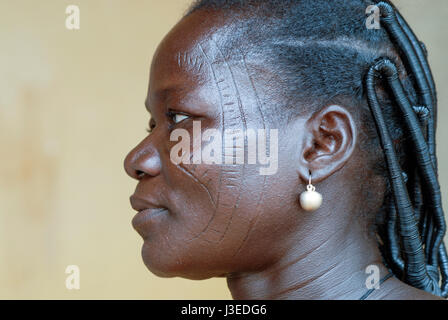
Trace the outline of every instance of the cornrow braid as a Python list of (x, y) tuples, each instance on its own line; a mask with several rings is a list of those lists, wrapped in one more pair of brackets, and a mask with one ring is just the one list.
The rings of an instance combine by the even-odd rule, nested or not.
[[(437, 92), (427, 58), (427, 51), (398, 11), (389, 1), (361, 0), (196, 0), (188, 11), (187, 16), (197, 10), (220, 10), (229, 15), (236, 27), (227, 36), (220, 39), (223, 51), (231, 58), (234, 49), (243, 54), (251, 53), (263, 55), (267, 66), (274, 69), (279, 81), (283, 106), (281, 113), (269, 103), (263, 103), (264, 114), (282, 119), (291, 119), (303, 111), (296, 107), (299, 101), (307, 106), (306, 112), (330, 103), (342, 103), (348, 108), (353, 108), (362, 125), (360, 147), (367, 154), (373, 171), (385, 179), (386, 185), (383, 206), (376, 216), (376, 233), (379, 239), (379, 247), (386, 265), (398, 278), (410, 285), (443, 297), (448, 296), (448, 258), (443, 239), (446, 229), (438, 180), (435, 138), (437, 111)], [(380, 9), (382, 29), (367, 29), (365, 23), (365, 11), (369, 5), (375, 5)], [(369, 195), (366, 189), (366, 200)]]
[[(388, 236), (388, 256), (393, 267), (405, 282), (415, 287), (443, 297), (447, 297), (447, 255), (443, 240), (446, 228), (441, 201), (440, 188), (437, 177), (437, 165), (435, 153), (435, 117), (437, 106), (435, 86), (424, 49), (404, 19), (390, 3), (382, 1), (377, 4), (381, 12), (382, 22), (393, 40), (404, 54), (406, 67), (410, 69), (416, 79), (419, 106), (412, 106), (401, 83), (395, 64), (387, 58), (381, 58), (369, 68), (366, 79), (367, 96), (380, 136), (381, 143), (385, 153), (395, 202), (390, 205)], [(414, 175), (413, 184), (415, 207), (410, 201), (404, 177), (410, 175), (403, 172), (396, 158), (395, 152), (376, 94), (375, 85), (378, 80), (387, 81), (394, 99), (402, 114), (415, 149), (417, 169), (410, 173)], [(395, 238), (397, 217), (400, 242)], [(439, 272), (443, 277), (439, 287)], [(421, 190), (425, 190), (422, 195)]]

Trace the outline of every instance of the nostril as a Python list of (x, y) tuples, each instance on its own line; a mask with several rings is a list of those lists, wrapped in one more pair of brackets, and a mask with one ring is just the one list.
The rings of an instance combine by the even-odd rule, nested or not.
[(139, 170), (136, 171), (137, 179), (142, 179), (144, 177), (145, 173), (143, 171)]
[[(128, 175), (132, 178), (138, 180), (145, 179), (143, 178), (156, 176), (160, 173), (161, 165), (159, 155), (152, 145), (146, 145), (140, 144), (129, 153), (125, 159), (124, 167)], [(146, 140), (143, 141), (146, 143)]]

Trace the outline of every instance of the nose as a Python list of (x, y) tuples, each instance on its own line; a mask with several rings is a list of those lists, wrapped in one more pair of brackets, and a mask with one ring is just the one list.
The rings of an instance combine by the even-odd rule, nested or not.
[(146, 176), (150, 176), (154, 177), (160, 174), (161, 166), (161, 162), (159, 154), (156, 148), (145, 139), (130, 152), (126, 157), (124, 163), (124, 167), (127, 174), (132, 178), (139, 180)]

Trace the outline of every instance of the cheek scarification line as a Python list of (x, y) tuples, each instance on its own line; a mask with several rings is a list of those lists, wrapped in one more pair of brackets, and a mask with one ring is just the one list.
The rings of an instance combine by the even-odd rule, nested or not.
[[(263, 181), (262, 191), (256, 205), (256, 214), (254, 218), (250, 222), (248, 230), (244, 238), (239, 247), (236, 251), (233, 256), (234, 257), (239, 253), (248, 239), (252, 231), (258, 220), (261, 213), (261, 206), (264, 194), (265, 194), (266, 180), (267, 178), (265, 174)], [(240, 51), (242, 58), (244, 68), (249, 79), (250, 84), (256, 100), (256, 104), (261, 117), (262, 124), (264, 129), (266, 129), (265, 120), (264, 114), (262, 110), (262, 103), (256, 88), (252, 77), (249, 71), (244, 53)]]
[(186, 168), (180, 165), (176, 165), (177, 169), (178, 167), (179, 169), (190, 177), (204, 189), (207, 193), (210, 200), (210, 201), (215, 209), (216, 209), (216, 204), (208, 187), (199, 179), (192, 173)]
[[(224, 109), (232, 96), (231, 92), (228, 93), (224, 92), (231, 88), (231, 85), (225, 83), (229, 77), (234, 80), (233, 74), (229, 74), (230, 66), (222, 59), (212, 62), (208, 55), (207, 55), (205, 46), (208, 44), (215, 45), (211, 48), (216, 54), (221, 52), (214, 42), (208, 41), (203, 44), (199, 43), (197, 45), (212, 73), (214, 82), (218, 91), (220, 97), (221, 119), (221, 127), (224, 129), (228, 121), (233, 122), (234, 123), (229, 123), (229, 127), (235, 127), (238, 123), (233, 120), (243, 117), (241, 113), (242, 108), (240, 104), (239, 109), (240, 113), (239, 117), (232, 116), (232, 114), (226, 115), (228, 113), (233, 111), (227, 111)], [(235, 171), (233, 167), (232, 170), (225, 170), (223, 167), (220, 172), (216, 205), (211, 217), (206, 225), (201, 232), (187, 241), (191, 241), (201, 236), (209, 230), (213, 231), (210, 235), (214, 241), (219, 241), (224, 238), (225, 231), (219, 229), (223, 222), (219, 221), (213, 225), (212, 224), (215, 220), (219, 212), (228, 211), (226, 207), (228, 207), (227, 203), (222, 204), (221, 198), (223, 193), (222, 188), (223, 178), (243, 178), (240, 172)], [(234, 193), (240, 194), (240, 192), (231, 192), (227, 198), (231, 198)], [(234, 204), (230, 214), (233, 215), (236, 205)], [(229, 221), (227, 221), (225, 230), (228, 230)], [(222, 131), (222, 139), (224, 139), (224, 130)], [(220, 234), (222, 234), (217, 240), (216, 237)], [(225, 67), (222, 65), (224, 61)], [(236, 86), (235, 81), (233, 81), (235, 86)], [(225, 216), (223, 217), (230, 220)]]
[[(222, 94), (219, 87), (219, 83), (216, 76), (216, 73), (209, 58), (200, 42), (199, 44), (198, 42), (197, 47), (201, 53), (206, 63), (209, 67), (213, 76), (214, 82), (219, 94), (220, 100), (220, 104), (219, 104), (221, 111), (221, 128), (224, 128), (224, 112), (222, 107), (223, 101)], [(192, 238), (186, 241), (191, 241), (199, 237), (206, 232), (216, 215), (218, 210), (217, 205), (219, 202), (220, 191), (222, 180), (222, 171), (220, 170), (219, 174), (218, 193), (215, 207), (211, 216), (208, 222), (202, 231), (198, 234)], [(219, 233), (219, 231), (213, 228), (212, 229), (214, 232)], [(208, 242), (208, 240), (202, 239)], [(223, 132), (222, 137), (223, 139)]]

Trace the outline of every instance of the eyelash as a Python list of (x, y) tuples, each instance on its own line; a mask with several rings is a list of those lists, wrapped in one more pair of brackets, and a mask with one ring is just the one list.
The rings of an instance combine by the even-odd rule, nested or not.
[[(171, 110), (170, 109), (167, 113), (166, 111), (166, 116), (171, 119), (174, 123), (173, 125), (170, 125), (170, 129), (175, 125), (185, 120), (187, 119), (180, 120), (179, 122), (175, 123), (174, 120), (175, 116), (178, 115), (185, 116), (189, 118), (190, 116), (186, 114), (178, 112), (175, 112)], [(150, 134), (152, 133), (155, 127), (155, 125), (151, 127), (151, 124), (150, 127), (146, 129), (147, 133)]]
[(146, 127), (146, 132), (149, 134), (151, 134), (154, 128), (148, 127), (147, 129)]

